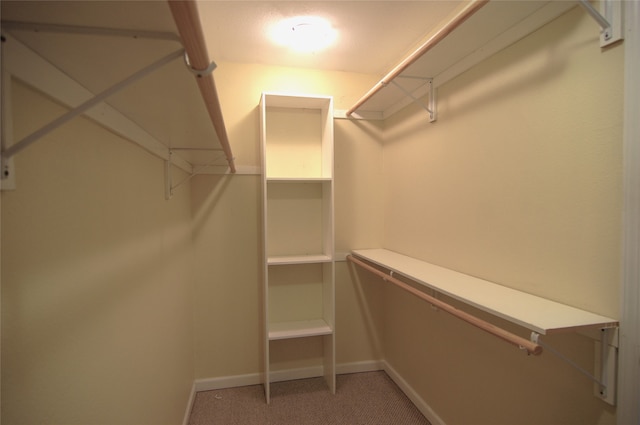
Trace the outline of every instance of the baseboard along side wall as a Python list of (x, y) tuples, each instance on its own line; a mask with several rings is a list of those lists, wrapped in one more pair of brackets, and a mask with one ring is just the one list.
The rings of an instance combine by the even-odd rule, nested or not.
[[(384, 370), (388, 375), (429, 421), (433, 425), (447, 425), (436, 413), (419, 395), (395, 369), (384, 360), (374, 360), (361, 362), (345, 363), (336, 365), (336, 371), (337, 375), (344, 374), (368, 372)], [(187, 425), (196, 394), (198, 392), (245, 386), (262, 384), (262, 374), (258, 373), (222, 377), (198, 379), (194, 381), (192, 392), (186, 411), (183, 425)], [(322, 366), (293, 369), (272, 372), (271, 382), (276, 382), (324, 376)]]
[(192, 410), (195, 401), (196, 393), (196, 388), (195, 381), (192, 386), (186, 409), (185, 410), (185, 414), (183, 420), (182, 425), (188, 425)]
[(383, 369), (387, 374), (413, 403), (418, 409), (432, 425), (446, 425), (445, 423), (429, 405), (407, 382), (394, 368), (385, 361), (383, 361), (384, 365)]
[[(194, 383), (195, 392), (206, 391), (243, 386), (262, 384), (262, 374), (258, 373), (247, 374), (221, 377), (197, 379)], [(299, 379), (303, 379), (323, 376), (323, 370), (322, 366), (311, 367), (276, 371), (272, 371), (271, 376), (271, 382), (278, 382)], [(336, 373), (341, 374), (354, 373), (381, 370), (383, 370), (383, 361), (366, 361), (364, 362), (359, 362), (340, 364), (336, 365)]]

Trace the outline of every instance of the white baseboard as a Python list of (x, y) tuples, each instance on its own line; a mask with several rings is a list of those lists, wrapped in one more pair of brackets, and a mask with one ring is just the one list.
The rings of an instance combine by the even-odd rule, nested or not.
[[(342, 374), (357, 373), (384, 370), (389, 376), (416, 406), (432, 425), (447, 425), (435, 412), (401, 376), (384, 360), (373, 360), (360, 362), (346, 363), (336, 365), (336, 374)], [(187, 425), (192, 406), (195, 400), (195, 392), (206, 391), (243, 386), (262, 384), (262, 374), (258, 373), (247, 374), (223, 377), (199, 379), (195, 380), (183, 424)], [(271, 372), (271, 382), (277, 382), (323, 376), (323, 370), (321, 366)]]
[(195, 382), (192, 386), (185, 413), (183, 420), (183, 425), (188, 425), (193, 405), (194, 405), (196, 393), (196, 389)]
[(407, 381), (398, 374), (396, 370), (385, 361), (384, 362), (384, 370), (389, 376), (422, 413), (432, 425), (446, 425), (445, 423), (427, 403), (418, 394), (407, 382)]
[(249, 374), (212, 378), (198, 379), (194, 381), (194, 386), (197, 392), (215, 390), (219, 389), (260, 384), (261, 382), (261, 374), (257, 373)]
[[(262, 375), (258, 373), (247, 374), (222, 377), (197, 379), (194, 383), (195, 392), (215, 390), (219, 389), (261, 384), (262, 382)], [(277, 382), (323, 376), (323, 369), (321, 366), (277, 371), (272, 371), (271, 376), (271, 382)], [(383, 370), (383, 361), (367, 361), (361, 362), (348, 363), (336, 365), (336, 374), (342, 374), (362, 372), (379, 370)]]
[(370, 361), (366, 361), (347, 363), (340, 364), (336, 365), (336, 374), (343, 374), (356, 373), (376, 371), (380, 370), (384, 370), (384, 361), (380, 360), (372, 360)]
[(270, 382), (278, 382), (319, 377), (323, 376), (323, 366), (314, 366), (316, 367), (299, 368), (295, 369), (291, 369), (276, 371), (271, 371)]

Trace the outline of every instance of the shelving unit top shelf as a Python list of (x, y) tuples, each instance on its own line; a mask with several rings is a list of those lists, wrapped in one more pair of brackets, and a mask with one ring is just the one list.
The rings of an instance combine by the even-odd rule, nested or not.
[(295, 94), (276, 92), (266, 92), (262, 94), (266, 107), (300, 108), (317, 109), (327, 108), (332, 102), (332, 97), (330, 96), (315, 95)]

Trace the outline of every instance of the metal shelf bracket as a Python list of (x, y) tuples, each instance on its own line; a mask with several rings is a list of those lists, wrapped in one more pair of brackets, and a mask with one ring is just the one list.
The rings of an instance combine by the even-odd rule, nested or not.
[[(2, 153), (6, 147), (13, 144), (13, 122), (11, 106), (11, 75), (5, 68), (4, 51), (4, 47), (0, 53), (0, 61), (2, 65), (0, 72), (0, 103), (2, 110), (0, 121), (0, 190), (16, 190), (15, 168), (13, 159), (3, 154)], [(6, 43), (6, 38), (2, 35), (2, 43)]]
[[(188, 182), (197, 175), (203, 174), (203, 170), (212, 167), (224, 167), (223, 165), (219, 165), (215, 162), (218, 160), (226, 160), (224, 153), (221, 149), (212, 148), (173, 148), (169, 150), (169, 158), (165, 162), (165, 199), (170, 200), (174, 194), (174, 190)], [(194, 166), (187, 176), (183, 179), (175, 184), (173, 182), (172, 165), (174, 151), (212, 151), (221, 152), (221, 156), (209, 163)]]
[(580, 4), (591, 17), (597, 22), (601, 29), (600, 42), (600, 47), (605, 47), (618, 41), (623, 38), (622, 23), (622, 1), (618, 0), (603, 0), (601, 2), (604, 15), (594, 8), (588, 0), (578, 0)]
[(616, 405), (617, 354), (618, 350), (616, 341), (618, 328), (604, 328), (600, 329), (600, 339), (595, 341), (595, 365), (593, 374), (580, 366), (560, 352), (542, 341), (538, 333), (532, 332), (530, 337), (531, 341), (540, 345), (547, 351), (552, 353), (564, 361), (590, 379), (594, 382), (594, 395), (609, 404)]
[(432, 122), (436, 121), (437, 117), (436, 98), (436, 91), (433, 86), (433, 78), (424, 78), (427, 82), (428, 88), (428, 97), (427, 104), (417, 97), (411, 92), (407, 90), (394, 80), (390, 81), (394, 86), (404, 93), (407, 97), (411, 98), (414, 102), (418, 104), (429, 113), (429, 121)]

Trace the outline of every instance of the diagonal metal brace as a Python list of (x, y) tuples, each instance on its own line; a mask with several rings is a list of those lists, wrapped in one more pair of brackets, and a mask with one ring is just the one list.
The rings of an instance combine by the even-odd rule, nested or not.
[(588, 0), (579, 0), (580, 5), (586, 10), (593, 19), (597, 22), (601, 29), (605, 34), (605, 38), (608, 38), (607, 33), (611, 28), (611, 25), (606, 18), (599, 13), (590, 3)]
[(600, 9), (604, 11), (604, 16), (587, 0), (577, 0), (583, 9), (594, 19), (601, 29), (600, 42), (600, 46), (604, 47), (623, 39), (623, 30), (622, 32), (623, 21), (622, 2), (618, 0), (602, 0)]
[(184, 50), (180, 49), (160, 59), (133, 74), (127, 78), (105, 90), (54, 120), (24, 138), (6, 149), (2, 153), (3, 158), (8, 159), (29, 146), (45, 135), (84, 112), (102, 102), (107, 98), (143, 77), (178, 58), (183, 56)]
[(552, 353), (597, 384), (598, 389), (597, 393), (600, 398), (614, 405), (613, 401), (615, 393), (615, 376), (610, 376), (608, 365), (612, 360), (615, 364), (615, 358), (610, 358), (609, 346), (610, 334), (614, 328), (601, 328), (600, 347), (600, 360), (599, 377), (597, 377), (557, 350), (542, 341), (539, 334), (535, 332), (531, 333), (530, 340), (542, 346), (547, 351)]
[(430, 122), (434, 122), (436, 119), (436, 110), (435, 95), (433, 85), (433, 81), (430, 77), (427, 82), (429, 87), (428, 92), (429, 99), (428, 97), (428, 105), (414, 95), (399, 84), (395, 80), (389, 81), (397, 88), (428, 112), (430, 117)]

